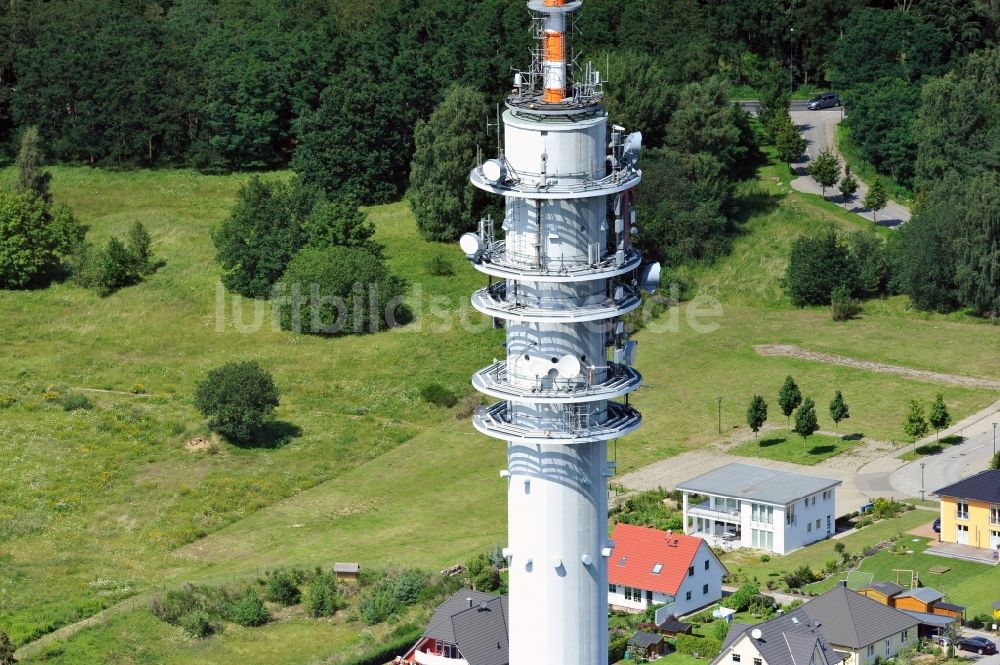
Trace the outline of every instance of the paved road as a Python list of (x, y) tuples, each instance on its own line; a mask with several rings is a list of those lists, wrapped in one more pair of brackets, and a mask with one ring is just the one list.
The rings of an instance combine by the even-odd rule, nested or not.
[(992, 421), (1000, 421), (1000, 417), (995, 414), (993, 418), (984, 420), (978, 425), (965, 432), (966, 442), (946, 448), (942, 453), (925, 457), (917, 461), (905, 465), (894, 471), (888, 481), (896, 491), (907, 496), (919, 497), (921, 493), (921, 462), (925, 464), (923, 471), (923, 486), (927, 496), (943, 487), (986, 469), (993, 454), (994, 431), (992, 427)]
[[(807, 173), (809, 162), (816, 157), (823, 148), (830, 147), (836, 152), (836, 126), (843, 118), (844, 112), (843, 107), (813, 111), (808, 110), (805, 101), (793, 101), (789, 103), (790, 114), (793, 122), (800, 130), (807, 143), (806, 154), (800, 161), (791, 165), (794, 173), (798, 176), (792, 183), (792, 187), (798, 191), (815, 194), (822, 194), (822, 189)], [(911, 218), (911, 210), (900, 204), (890, 200), (885, 208), (874, 217), (879, 225), (894, 228), (900, 226)], [(851, 200), (846, 203), (847, 209), (869, 220), (873, 219), (871, 210), (860, 204), (869, 189), (859, 181), (859, 190)], [(742, 108), (755, 115), (759, 109), (759, 103), (752, 100), (738, 102)], [(828, 199), (845, 206), (844, 198), (835, 190), (827, 190)]]

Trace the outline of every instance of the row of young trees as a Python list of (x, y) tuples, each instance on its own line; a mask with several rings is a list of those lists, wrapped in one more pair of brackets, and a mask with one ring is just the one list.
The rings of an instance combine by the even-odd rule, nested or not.
[[(795, 417), (795, 432), (806, 438), (819, 429), (814, 400), (803, 396), (793, 377), (788, 375), (779, 391), (778, 403), (783, 415), (790, 421), (793, 413)], [(746, 422), (756, 436), (768, 419), (768, 403), (762, 395), (754, 394), (746, 411)], [(836, 425), (850, 417), (849, 408), (844, 399), (841, 391), (837, 390), (829, 405), (830, 416)]]

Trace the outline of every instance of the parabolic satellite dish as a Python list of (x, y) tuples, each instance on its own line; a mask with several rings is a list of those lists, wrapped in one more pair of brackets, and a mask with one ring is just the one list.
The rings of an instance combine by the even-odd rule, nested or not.
[(642, 145), (642, 136), (641, 132), (635, 132), (628, 135), (625, 140), (623, 146), (623, 152), (625, 161), (633, 164), (639, 161)]
[(482, 167), (484, 179), (489, 183), (495, 185), (501, 182), (504, 178), (506, 171), (504, 164), (499, 159), (492, 159), (485, 162)]
[(556, 366), (560, 377), (567, 379), (573, 378), (579, 375), (581, 371), (581, 364), (579, 360), (575, 355), (568, 354), (561, 357)]
[(477, 233), (465, 233), (460, 238), (459, 243), (462, 250), (470, 260), (478, 261), (484, 249), (484, 244), (482, 239)]
[(647, 266), (643, 270), (639, 282), (639, 287), (648, 293), (653, 293), (659, 288), (661, 273), (661, 264), (658, 262)]

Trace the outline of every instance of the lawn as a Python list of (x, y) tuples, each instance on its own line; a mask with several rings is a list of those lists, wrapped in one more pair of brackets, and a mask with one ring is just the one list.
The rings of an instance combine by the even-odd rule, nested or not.
[(805, 438), (790, 430), (773, 430), (761, 435), (759, 439), (752, 440), (728, 450), (729, 454), (752, 457), (758, 457), (805, 465), (814, 465), (824, 460), (844, 452), (860, 444), (862, 438), (850, 435), (834, 436), (817, 433)]
[[(457, 247), (421, 241), (405, 201), (370, 210), (392, 268), (411, 281), (416, 320), (406, 327), (372, 335), (326, 339), (298, 336), (272, 328), (268, 304), (239, 301), (220, 290), (210, 237), (246, 176), (204, 176), (189, 171), (121, 172), (61, 167), (52, 169), (54, 198), (71, 206), (97, 241), (122, 232), (135, 220), (147, 225), (164, 266), (142, 284), (103, 299), (67, 283), (32, 292), (0, 292), (1, 341), (6, 355), (0, 367), (0, 392), (17, 398), (0, 415), (0, 627), (20, 644), (137, 593), (190, 580), (252, 575), (264, 567), (352, 560), (367, 565), (404, 564), (439, 570), (505, 539), (504, 446), (474, 433), (467, 417), (478, 401), (468, 383), (471, 372), (503, 354), (502, 333), (459, 315), (483, 276), (469, 268)], [(721, 316), (703, 318), (714, 330), (691, 324), (708, 303), (683, 303), (640, 332), (638, 362), (645, 384), (632, 400), (645, 413), (646, 426), (614, 447), (622, 472), (716, 440), (716, 396), (722, 396), (725, 430), (741, 432), (746, 404), (756, 391), (773, 403), (785, 374), (794, 374), (805, 395), (825, 404), (839, 388), (851, 406), (850, 430), (875, 438), (898, 437), (908, 398), (929, 402), (942, 387), (896, 377), (754, 353), (753, 344), (784, 343), (938, 370), (1000, 376), (1000, 329), (965, 320), (913, 315), (889, 304), (847, 324), (834, 323), (825, 309), (788, 309), (779, 285), (790, 238), (824, 220), (847, 227), (856, 223), (834, 205), (783, 192), (775, 166), (761, 174), (768, 184), (727, 259), (689, 271), (699, 293), (720, 298)], [(221, 443), (211, 451), (188, 452), (183, 443), (207, 432), (190, 399), (193, 388), (209, 369), (233, 359), (255, 359), (274, 374), (283, 396), (278, 415), (291, 434), (269, 448), (244, 449)], [(182, 641), (146, 662), (228, 662), (225, 648), (203, 649)], [(944, 395), (956, 420), (995, 400), (990, 391), (947, 387)], [(437, 381), (460, 396), (459, 406), (443, 410), (421, 401), (420, 387)], [(66, 413), (51, 396), (84, 389), (95, 406)], [(125, 635), (142, 635), (142, 612), (114, 618)], [(431, 276), (427, 261), (437, 253), (453, 264), (455, 275)], [(11, 182), (11, 169), (0, 173), (0, 185)]]
[(908, 451), (897, 456), (904, 461), (913, 461), (926, 456), (939, 454), (949, 447), (964, 442), (964, 437), (957, 435), (951, 435), (917, 447), (913, 447)]
[[(886, 550), (864, 560), (858, 570), (874, 574), (874, 581), (897, 581), (897, 570), (905, 570), (901, 577), (900, 584), (907, 585), (906, 579), (911, 569), (917, 573), (922, 586), (930, 587), (946, 594), (946, 601), (966, 606), (966, 616), (970, 618), (982, 614), (990, 614), (993, 601), (1000, 600), (1000, 567), (925, 554), (929, 540), (905, 534), (902, 541), (912, 553), (899, 554)], [(821, 592), (827, 590), (837, 583), (836, 578), (811, 585), (806, 589)], [(927, 570), (934, 566), (945, 566), (951, 568), (947, 573), (933, 574)], [(914, 511), (922, 514), (924, 524), (934, 515), (923, 511)]]
[[(769, 577), (778, 580), (785, 574), (805, 564), (816, 570), (821, 570), (827, 561), (840, 559), (840, 555), (834, 549), (836, 542), (844, 543), (847, 552), (857, 553), (899, 533), (904, 533), (933, 519), (933, 514), (927, 511), (913, 510), (903, 513), (895, 518), (884, 520), (858, 530), (840, 539), (827, 539), (785, 555), (771, 554), (768, 562), (761, 562), (761, 552), (748, 549), (737, 550), (721, 554), (720, 558), (731, 573), (742, 573), (749, 579), (755, 579), (764, 586)], [(828, 581), (831, 587), (839, 577), (835, 576), (834, 581)]]

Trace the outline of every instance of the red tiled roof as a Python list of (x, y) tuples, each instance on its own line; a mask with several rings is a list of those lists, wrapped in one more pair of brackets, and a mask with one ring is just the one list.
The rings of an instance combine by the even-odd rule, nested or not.
[[(609, 583), (676, 595), (703, 541), (700, 537), (662, 531), (656, 529), (626, 524), (617, 524), (611, 536), (615, 543), (613, 554), (608, 560), (608, 571)], [(651, 572), (658, 563), (663, 567), (657, 575)], [(624, 556), (624, 565), (619, 565)]]

